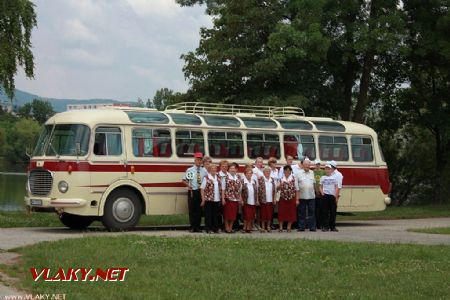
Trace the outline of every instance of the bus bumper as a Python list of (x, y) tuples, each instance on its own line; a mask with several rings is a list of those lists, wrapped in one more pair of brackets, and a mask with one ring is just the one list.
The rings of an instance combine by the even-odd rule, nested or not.
[(57, 208), (82, 207), (86, 205), (87, 201), (83, 199), (63, 199), (47, 198), (25, 197), (25, 204), (27, 207), (34, 208), (52, 208), (50, 207)]

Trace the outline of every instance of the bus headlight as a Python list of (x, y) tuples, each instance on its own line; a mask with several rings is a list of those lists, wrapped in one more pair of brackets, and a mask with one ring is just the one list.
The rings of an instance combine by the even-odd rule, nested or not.
[(60, 181), (58, 184), (58, 188), (61, 193), (66, 193), (68, 191), (69, 187), (68, 183), (65, 181)]

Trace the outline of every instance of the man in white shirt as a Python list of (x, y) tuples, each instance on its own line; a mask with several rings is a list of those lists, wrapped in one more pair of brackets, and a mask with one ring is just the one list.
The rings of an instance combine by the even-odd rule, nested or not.
[(322, 209), (321, 207), (322, 216), (321, 220), (323, 226), (321, 231), (329, 231), (329, 230), (337, 232), (336, 223), (337, 197), (339, 190), (339, 183), (337, 178), (335, 174), (333, 174), (333, 169), (329, 161), (325, 166), (326, 175), (321, 177), (320, 182), (320, 190), (322, 197)]
[(303, 162), (303, 171), (298, 173), (297, 178), (300, 194), (300, 203), (297, 208), (298, 224), (298, 231), (305, 231), (305, 228), (307, 228), (311, 231), (316, 231), (315, 208), (315, 192), (314, 185), (315, 181), (314, 172), (310, 168), (311, 161), (307, 158)]
[[(294, 160), (292, 156), (288, 155), (287, 157), (286, 155), (286, 165), (287, 165), (291, 166), (292, 170), (292, 175), (295, 177), (297, 177), (298, 172), (300, 171), (300, 166), (299, 168), (298, 164), (293, 164)], [(278, 174), (278, 178), (280, 181), (283, 177), (284, 175), (284, 171), (282, 166), (279, 170)]]

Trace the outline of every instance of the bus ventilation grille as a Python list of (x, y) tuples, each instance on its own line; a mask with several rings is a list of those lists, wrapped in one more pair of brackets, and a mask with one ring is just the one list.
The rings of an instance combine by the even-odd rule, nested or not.
[(53, 182), (53, 178), (51, 173), (49, 171), (42, 169), (31, 170), (29, 177), (29, 184), (30, 190), (32, 195), (41, 196), (46, 196), (50, 193), (52, 186)]

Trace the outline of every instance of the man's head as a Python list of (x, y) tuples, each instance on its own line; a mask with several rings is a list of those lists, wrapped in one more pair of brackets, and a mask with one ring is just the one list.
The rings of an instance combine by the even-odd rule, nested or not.
[(303, 162), (303, 168), (305, 171), (309, 171), (310, 169), (311, 161), (307, 158), (305, 158)]
[(333, 170), (336, 170), (337, 168), (337, 162), (333, 160), (329, 162), (330, 165)]
[(194, 162), (195, 166), (200, 167), (202, 165), (203, 161), (203, 154), (201, 152), (197, 152), (195, 153), (194, 154)]

